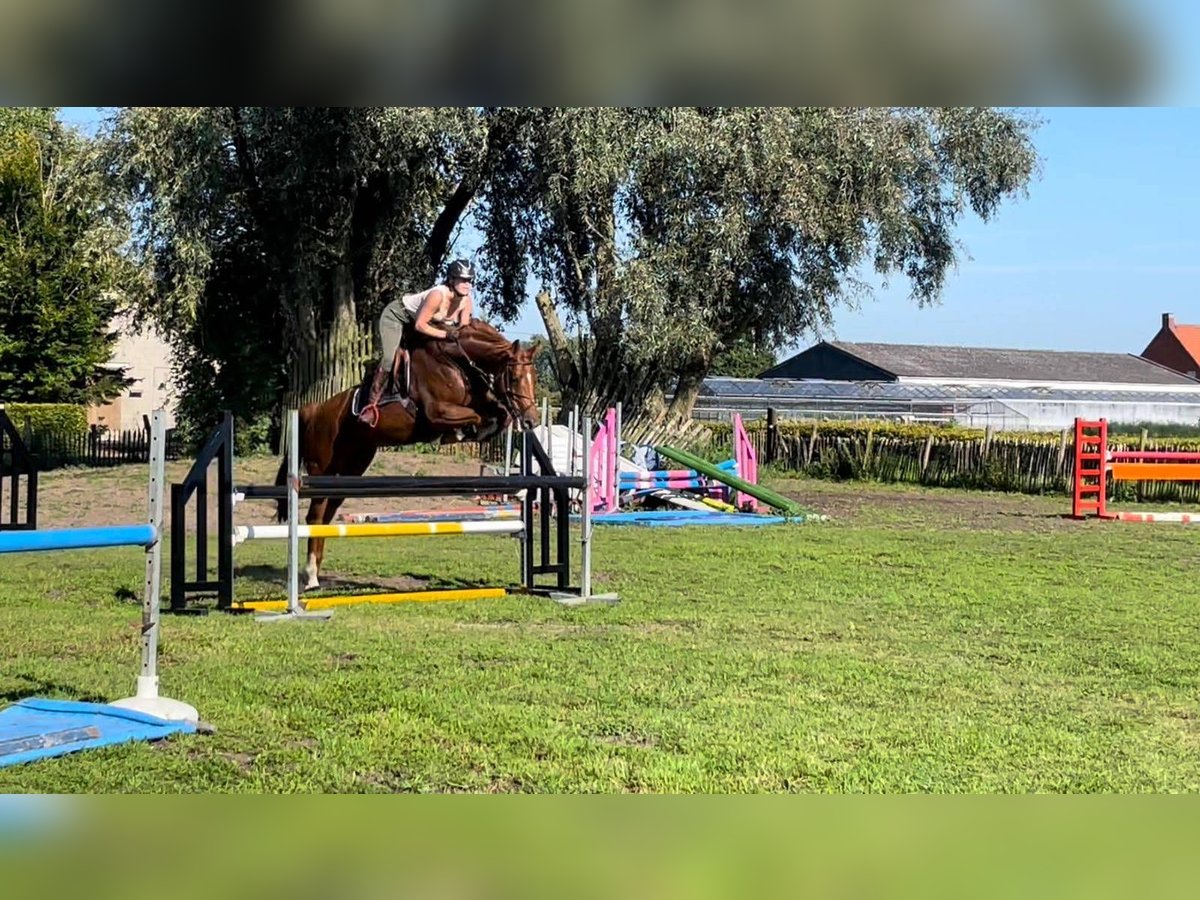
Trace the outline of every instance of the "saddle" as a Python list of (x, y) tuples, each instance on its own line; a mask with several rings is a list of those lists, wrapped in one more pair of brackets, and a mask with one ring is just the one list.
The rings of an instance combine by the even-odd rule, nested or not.
[[(377, 404), (378, 408), (411, 400), (416, 406), (416, 400), (412, 399), (411, 368), (411, 345), (407, 341), (395, 352), (388, 381)], [(495, 399), (495, 391), (490, 379), (482, 372), (462, 359), (445, 353), (444, 358), (455, 366), (474, 389)], [(351, 414), (355, 417), (359, 416), (369, 395), (375, 369), (368, 367), (363, 380), (351, 398)], [(397, 389), (401, 385), (405, 386), (403, 390)]]
[[(411, 363), (407, 352), (400, 352), (406, 348), (398, 348), (393, 359), (388, 381), (377, 403), (378, 408), (408, 400), (411, 396)], [(351, 414), (357, 418), (365, 406), (366, 399), (369, 395), (376, 368), (368, 365), (363, 380), (356, 389), (351, 399)], [(401, 391), (396, 388), (401, 384), (405, 385), (405, 390)]]

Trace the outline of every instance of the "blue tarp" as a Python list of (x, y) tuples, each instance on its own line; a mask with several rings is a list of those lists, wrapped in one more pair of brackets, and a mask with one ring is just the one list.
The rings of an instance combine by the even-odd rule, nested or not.
[[(658, 510), (654, 511), (634, 511), (614, 513), (594, 514), (590, 519), (595, 525), (687, 526), (754, 526), (783, 524), (788, 521), (785, 517), (751, 514), (724, 513), (716, 511), (710, 513), (688, 510)], [(791, 520), (799, 523), (800, 518)]]
[(92, 748), (138, 740), (158, 740), (176, 733), (194, 733), (197, 726), (192, 723), (166, 720), (134, 711), (102, 704), (29, 698), (20, 701), (0, 711), (0, 767), (7, 766)]

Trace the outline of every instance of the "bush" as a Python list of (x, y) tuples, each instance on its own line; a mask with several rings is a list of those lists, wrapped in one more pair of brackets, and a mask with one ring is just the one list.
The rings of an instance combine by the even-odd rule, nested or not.
[(5, 405), (4, 409), (17, 431), (24, 437), (29, 435), (50, 434), (62, 437), (86, 435), (88, 431), (87, 413), (85, 408), (71, 404), (10, 403)]

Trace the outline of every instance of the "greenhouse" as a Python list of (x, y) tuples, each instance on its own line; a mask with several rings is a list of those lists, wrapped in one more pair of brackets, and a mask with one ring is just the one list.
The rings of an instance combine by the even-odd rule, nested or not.
[(1145, 423), (1193, 425), (1200, 423), (1200, 385), (1171, 385), (1023, 386), (981, 383), (938, 383), (726, 378), (706, 378), (692, 414), (699, 420), (727, 420), (734, 411), (748, 419), (761, 418), (772, 408), (780, 419), (873, 419), (902, 422), (942, 423), (1007, 430), (1057, 430), (1072, 426), (1075, 418), (1105, 418), (1114, 423)]

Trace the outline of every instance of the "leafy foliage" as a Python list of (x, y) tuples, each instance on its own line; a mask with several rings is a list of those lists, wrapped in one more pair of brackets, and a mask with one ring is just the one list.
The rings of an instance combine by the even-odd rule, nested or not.
[(429, 285), (450, 245), (460, 212), (443, 217), (456, 188), (478, 168), (482, 151), (477, 112), (459, 108), (125, 108), (114, 119), (105, 137), (109, 170), (137, 208), (139, 228), (133, 251), (153, 275), (139, 307), (174, 334), (183, 382), (182, 425), (202, 431), (225, 409), (233, 410), (241, 428), (262, 429), (274, 411), (293, 361), (320, 336), (356, 323), (373, 325), (387, 288), (414, 290)]
[(81, 435), (88, 432), (87, 411), (80, 406), (67, 404), (6, 403), (4, 412), (8, 415), (14, 426), (21, 433), (34, 432), (56, 434)]
[(703, 377), (714, 371), (749, 371), (743, 349), (749, 341), (765, 355), (832, 321), (834, 309), (866, 297), (862, 268), (907, 278), (917, 304), (935, 303), (957, 254), (953, 231), (968, 211), (987, 221), (1004, 201), (1023, 193), (1036, 170), (1030, 119), (993, 108), (677, 108), (473, 108), (469, 109), (317, 108), (125, 109), (108, 134), (110, 168), (138, 207), (136, 253), (154, 275), (141, 309), (172, 329), (182, 352), (188, 420), (212, 419), (218, 407), (234, 408), (247, 421), (271, 409), (298, 354), (322, 335), (353, 323), (372, 324), (387, 289), (428, 285), (468, 219), (482, 234), (481, 307), (506, 320), (525, 307), (531, 278), (552, 291), (558, 317), (576, 338), (562, 402), (595, 409), (620, 400), (631, 419), (673, 394), (671, 413), (688, 416)]
[(599, 405), (620, 399), (631, 413), (643, 407), (655, 389), (674, 387), (676, 412), (689, 413), (700, 383), (719, 355), (753, 334), (768, 351), (832, 321), (833, 311), (866, 295), (860, 267), (907, 277), (917, 304), (936, 303), (947, 272), (957, 258), (952, 231), (967, 209), (986, 221), (1004, 200), (1024, 192), (1037, 163), (1029, 138), (1032, 121), (994, 109), (845, 109), (673, 108), (648, 110), (576, 109), (544, 111), (527, 121), (485, 193), (487, 252), (510, 310), (519, 302), (527, 271), (551, 287), (567, 318), (589, 337), (573, 389)]
[(742, 378), (757, 378), (760, 373), (774, 365), (777, 360), (774, 353), (759, 346), (748, 336), (744, 336), (729, 348), (716, 354), (708, 373), (709, 375)]
[(88, 405), (115, 397), (126, 383), (122, 373), (103, 368), (110, 360), (116, 336), (109, 331), (111, 321), (136, 273), (119, 251), (128, 234), (121, 208), (112, 204), (86, 140), (60, 125), (51, 108), (0, 110), (0, 299), (0, 399)]

